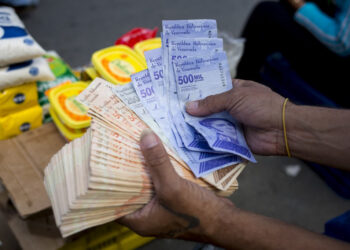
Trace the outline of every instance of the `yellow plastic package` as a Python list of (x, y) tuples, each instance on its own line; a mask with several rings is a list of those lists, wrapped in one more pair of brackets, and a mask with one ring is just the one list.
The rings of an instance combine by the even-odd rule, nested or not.
[(137, 44), (134, 45), (134, 49), (145, 61), (144, 52), (146, 51), (159, 48), (161, 47), (161, 38), (157, 37), (157, 38), (148, 39), (137, 43)]
[(37, 87), (35, 82), (31, 83), (27, 83), (22, 85), (1, 90), (0, 93), (0, 117), (2, 117), (12, 113), (18, 112), (33, 106), (38, 105), (38, 100)]
[(99, 75), (95, 68), (93, 67), (88, 67), (86, 68), (81, 71), (80, 78), (82, 81), (86, 81), (90, 82), (96, 78), (97, 77), (99, 77)]
[(76, 239), (67, 243), (61, 248), (58, 250), (84, 250), (88, 249), (111, 250), (134, 249), (137, 249), (143, 245), (155, 239), (151, 237), (142, 237), (135, 233), (129, 229), (114, 222), (102, 225), (87, 231)]
[(86, 129), (73, 129), (62, 123), (55, 111), (50, 106), (49, 110), (50, 116), (51, 116), (53, 121), (57, 127), (60, 132), (64, 137), (67, 141), (71, 141), (82, 136), (85, 133)]
[(93, 54), (92, 58), (92, 62), (98, 73), (104, 78), (112, 83), (117, 84), (123, 85), (129, 83), (131, 80), (130, 75), (143, 70), (147, 68), (145, 61), (140, 55), (130, 48), (124, 45), (118, 45), (110, 47), (98, 51)]
[(34, 129), (42, 125), (42, 108), (38, 105), (35, 106), (0, 118), (0, 140), (6, 139), (19, 134), (26, 131)]
[(69, 141), (79, 137), (83, 135), (86, 130), (90, 125), (90, 117), (86, 115), (88, 108), (79, 102), (75, 100), (75, 97), (81, 93), (89, 84), (82, 82), (75, 82), (61, 85), (54, 88), (50, 90), (49, 95), (49, 99), (51, 106), (49, 110), (54, 122), (60, 131), (63, 136)]

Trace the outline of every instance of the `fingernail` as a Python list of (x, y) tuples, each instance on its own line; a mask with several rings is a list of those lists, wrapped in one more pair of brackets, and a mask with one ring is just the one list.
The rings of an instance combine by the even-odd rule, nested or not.
[(190, 111), (194, 111), (197, 110), (199, 103), (198, 101), (190, 101), (192, 102), (187, 102), (186, 105), (186, 110)]
[(150, 129), (146, 129), (142, 132), (141, 137), (141, 148), (144, 149), (149, 149), (154, 147), (159, 144), (156, 136), (152, 130)]

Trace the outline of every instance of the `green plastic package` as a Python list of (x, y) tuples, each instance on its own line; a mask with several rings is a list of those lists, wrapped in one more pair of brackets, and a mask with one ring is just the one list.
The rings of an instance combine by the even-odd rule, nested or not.
[(62, 60), (56, 52), (50, 50), (46, 55), (42, 56), (47, 60), (51, 70), (56, 78), (55, 80), (51, 81), (37, 81), (38, 97), (38, 101), (43, 110), (43, 122), (46, 123), (52, 121), (51, 117), (49, 113), (49, 108), (50, 104), (46, 95), (45, 96), (45, 92), (49, 89), (67, 81), (74, 82), (78, 81), (78, 79), (73, 73), (69, 66)]

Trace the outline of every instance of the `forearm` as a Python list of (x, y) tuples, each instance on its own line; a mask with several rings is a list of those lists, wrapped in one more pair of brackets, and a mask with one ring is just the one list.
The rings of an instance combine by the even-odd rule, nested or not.
[(295, 105), (291, 103), (288, 103), (286, 109), (286, 126), (288, 142), (292, 156), (302, 159), (348, 170), (350, 170), (350, 110), (333, 109), (316, 107)]
[(337, 240), (332, 239), (282, 222), (277, 220), (240, 210), (232, 206), (225, 211), (220, 211), (221, 219), (214, 222), (216, 226), (212, 233), (208, 238), (211, 243), (229, 249), (349, 249), (349, 245)]

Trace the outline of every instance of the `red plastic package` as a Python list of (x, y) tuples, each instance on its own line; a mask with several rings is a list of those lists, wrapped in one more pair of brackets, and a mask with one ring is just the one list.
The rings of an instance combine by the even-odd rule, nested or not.
[(158, 29), (157, 27), (153, 29), (153, 30), (145, 28), (135, 28), (126, 33), (116, 40), (115, 45), (122, 45), (120, 44), (126, 45), (132, 48), (133, 48), (135, 44), (141, 41), (153, 38), (156, 36)]

